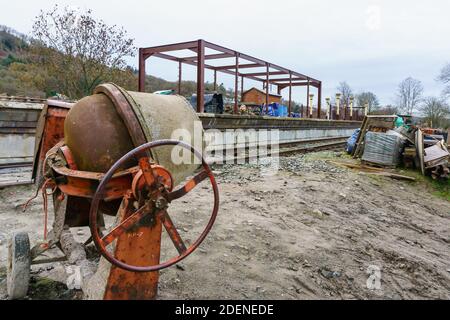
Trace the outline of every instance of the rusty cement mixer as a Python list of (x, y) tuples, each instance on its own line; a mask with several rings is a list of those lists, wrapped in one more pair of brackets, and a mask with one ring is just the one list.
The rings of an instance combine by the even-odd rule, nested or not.
[[(53, 198), (54, 216), (53, 228), (49, 233), (45, 222), (44, 241), (31, 248), (27, 233), (15, 233), (10, 241), (7, 274), (8, 295), (12, 299), (24, 297), (27, 293), (31, 264), (46, 263), (68, 259), (70, 263), (78, 261), (73, 253), (82, 246), (81, 257), (84, 253), (84, 247), (92, 241), (102, 257), (95, 273), (89, 277), (88, 284), (83, 290), (87, 297), (93, 299), (152, 299), (156, 297), (159, 271), (177, 263), (193, 252), (207, 236), (215, 221), (219, 204), (218, 188), (211, 170), (199, 151), (192, 146), (193, 141), (170, 140), (172, 133), (175, 129), (186, 129), (194, 138), (194, 122), (199, 120), (189, 103), (182, 97), (127, 91), (113, 84), (103, 84), (96, 88), (93, 95), (83, 98), (71, 107), (64, 121), (64, 139), (47, 151), (44, 162), (39, 165), (43, 172), (44, 209), (47, 222), (46, 195), (51, 194)], [(212, 186), (214, 200), (211, 215), (205, 228), (198, 238), (187, 247), (169, 216), (171, 203), (184, 196), (205, 179), (209, 179)], [(161, 263), (161, 239), (164, 228), (177, 250), (178, 255)], [(197, 163), (175, 164), (170, 157), (174, 148), (183, 148), (199, 159)], [(84, 243), (74, 242), (69, 228), (90, 226), (91, 237)], [(42, 258), (45, 252), (57, 246), (65, 255), (61, 258)], [(115, 216), (115, 224), (106, 231), (104, 215)]]

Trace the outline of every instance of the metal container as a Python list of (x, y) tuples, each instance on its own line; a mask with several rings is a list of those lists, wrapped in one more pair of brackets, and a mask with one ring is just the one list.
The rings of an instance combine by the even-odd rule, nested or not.
[[(122, 156), (135, 147), (147, 142), (163, 139), (179, 139), (198, 148), (203, 146), (203, 131), (200, 120), (184, 97), (173, 95), (162, 95), (147, 93), (126, 91), (115, 84), (103, 84), (96, 88), (93, 95), (83, 98), (74, 105), (67, 115), (64, 126), (65, 142), (71, 151), (79, 171), (105, 172)], [(172, 159), (172, 152), (178, 153), (174, 146), (164, 146), (152, 151), (151, 156), (155, 162), (163, 166), (171, 172), (176, 183), (180, 182), (193, 173), (200, 164), (190, 163), (178, 163)], [(137, 163), (128, 163), (128, 167)], [(196, 135), (194, 142), (194, 130)]]

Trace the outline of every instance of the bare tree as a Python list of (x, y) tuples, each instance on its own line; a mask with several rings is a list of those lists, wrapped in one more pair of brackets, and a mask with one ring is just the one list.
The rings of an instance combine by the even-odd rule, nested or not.
[(372, 114), (385, 115), (395, 115), (399, 113), (398, 107), (391, 105), (381, 106), (378, 110), (377, 109), (374, 113), (373, 111)]
[(408, 77), (399, 84), (397, 94), (398, 105), (400, 109), (408, 115), (412, 115), (413, 111), (417, 109), (418, 106), (422, 99), (423, 91), (424, 90), (421, 81), (415, 79), (411, 77)]
[(424, 102), (420, 109), (421, 112), (430, 126), (437, 128), (448, 126), (449, 120), (448, 118), (450, 114), (450, 106), (443, 101), (444, 100), (439, 98), (433, 97), (429, 97), (425, 99), (424, 98)]
[(353, 95), (353, 92), (351, 88), (347, 82), (345, 81), (341, 82), (340, 82), (337, 88), (338, 91), (341, 95), (341, 104), (347, 106), (349, 106), (350, 97)]
[(371, 112), (375, 110), (379, 109), (380, 106), (379, 101), (377, 97), (374, 93), (370, 92), (363, 92), (359, 94), (356, 97), (357, 106), (362, 108), (368, 105), (368, 112)]
[(82, 12), (66, 7), (62, 10), (56, 5), (53, 9), (47, 12), (41, 11), (34, 21), (33, 28), (33, 35), (36, 40), (33, 44), (38, 64), (42, 66), (50, 77), (54, 79), (54, 84), (60, 92), (72, 98), (78, 98), (92, 93), (93, 89), (100, 83), (106, 81), (115, 81), (126, 73), (130, 75), (132, 71), (126, 68), (125, 56), (134, 56), (135, 50), (133, 43), (134, 39), (128, 38), (125, 29), (107, 25), (101, 20), (96, 20), (92, 15), (92, 10)]
[(442, 69), (439, 76), (438, 77), (438, 81), (442, 82), (445, 86), (444, 90), (443, 91), (443, 96), (446, 98), (450, 97), (450, 63), (443, 67)]

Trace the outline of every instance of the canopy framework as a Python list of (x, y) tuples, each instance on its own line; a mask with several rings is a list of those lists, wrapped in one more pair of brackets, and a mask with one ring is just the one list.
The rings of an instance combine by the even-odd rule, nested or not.
[[(266, 93), (266, 107), (269, 103), (269, 89), (271, 84), (277, 86), (277, 91), (279, 95), (283, 89), (289, 88), (289, 97), (288, 114), (291, 115), (292, 95), (292, 87), (307, 87), (307, 108), (310, 109), (310, 87), (317, 88), (317, 119), (321, 114), (322, 82), (306, 75), (234, 50), (199, 39), (200, 40), (165, 45), (143, 48), (139, 48), (139, 91), (145, 91), (146, 60), (151, 57), (156, 57), (177, 62), (179, 67), (178, 78), (178, 92), (181, 93), (182, 65), (185, 64), (195, 66), (197, 70), (197, 112), (204, 112), (205, 74), (205, 69), (214, 70), (214, 89), (217, 89), (217, 73), (220, 72), (226, 74), (233, 75), (235, 80), (234, 93), (234, 113), (238, 113), (238, 89), (239, 77), (241, 82), (241, 86), (240, 91), (243, 92), (245, 78), (260, 82), (262, 83)], [(195, 55), (179, 57), (166, 52), (189, 50)], [(210, 63), (205, 63), (213, 60), (222, 61), (222, 65), (214, 65)], [(213, 54), (205, 54), (206, 49), (218, 52)], [(229, 63), (230, 58), (234, 58), (232, 64)], [(223, 64), (225, 59), (229, 64)], [(259, 71), (262, 67), (264, 71)]]

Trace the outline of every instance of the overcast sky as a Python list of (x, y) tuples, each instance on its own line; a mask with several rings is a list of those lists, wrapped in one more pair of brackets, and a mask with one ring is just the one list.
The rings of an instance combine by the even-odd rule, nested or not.
[[(201, 38), (283, 66), (323, 81), (324, 97), (334, 94), (339, 81), (347, 81), (356, 93), (362, 91), (373, 91), (383, 104), (394, 103), (396, 87), (402, 79), (411, 76), (423, 82), (426, 95), (439, 95), (443, 87), (435, 80), (443, 65), (450, 62), (450, 18), (450, 0), (419, 1), (415, 0), (377, 0), (303, 1), (266, 0), (162, 1), (123, 0), (31, 1), (2, 1), (0, 8), (0, 23), (11, 27), (22, 33), (30, 33), (33, 20), (41, 9), (48, 10), (56, 3), (84, 9), (91, 8), (95, 16), (102, 19), (107, 23), (123, 26), (134, 39), (137, 47), (188, 41)], [(177, 75), (177, 64), (152, 57), (147, 64), (148, 73), (174, 81)], [(297, 87), (294, 91), (294, 99), (302, 102), (305, 98), (304, 89)], [(229, 76), (223, 76), (218, 80), (231, 88), (233, 81)], [(186, 77), (194, 80), (194, 72), (187, 67)], [(129, 59), (129, 63), (136, 66), (137, 57)], [(212, 81), (212, 73), (207, 73), (207, 80)], [(246, 82), (246, 89), (254, 84)], [(286, 89), (282, 95), (288, 97)]]

